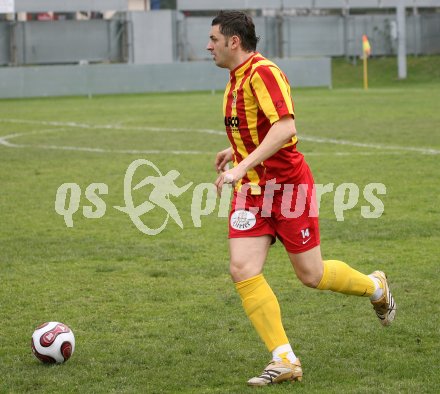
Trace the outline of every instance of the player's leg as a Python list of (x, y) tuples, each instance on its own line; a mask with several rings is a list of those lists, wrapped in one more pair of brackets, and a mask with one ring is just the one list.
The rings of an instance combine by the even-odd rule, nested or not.
[[(334, 260), (322, 260), (320, 248), (320, 240), (318, 216), (314, 182), (310, 169), (306, 168), (300, 183), (294, 187), (289, 196), (290, 203), (283, 206), (283, 202), (278, 200), (287, 197), (280, 194), (274, 198), (275, 203), (275, 223), (277, 235), (283, 243), (288, 253), (293, 266), (298, 277), (305, 285), (322, 290), (329, 290), (350, 295), (369, 296), (380, 322), (384, 325), (390, 324), (394, 318), (396, 307), (394, 300), (389, 290), (385, 274), (379, 270), (370, 275), (366, 275), (354, 269), (342, 261)], [(304, 210), (300, 216), (290, 214), (296, 212), (297, 205), (303, 206)], [(285, 189), (283, 194), (290, 190)]]
[(389, 289), (385, 274), (379, 270), (370, 275), (366, 275), (358, 271), (341, 261), (335, 260), (322, 260), (320, 248), (319, 245), (307, 251), (300, 253), (288, 253), (297, 276), (307, 286), (321, 290), (329, 290), (349, 295), (364, 296), (369, 298), (382, 325), (390, 325), (395, 316), (396, 305)]
[(272, 239), (268, 234), (264, 236), (244, 238), (233, 238), (229, 240), (230, 250), (230, 271), (237, 290), (241, 298), (244, 310), (269, 351), (273, 351), (276, 347), (289, 343), (281, 321), (281, 314), (279, 304), (275, 295), (263, 275), (262, 271)]
[[(276, 233), (287, 250), (292, 264), (299, 279), (307, 286), (324, 290), (330, 290), (346, 294), (371, 296), (375, 291), (375, 280), (353, 269), (345, 263), (335, 260), (323, 261), (321, 256), (319, 223), (315, 209), (316, 203), (311, 172), (307, 170), (304, 174), (303, 184), (295, 185), (287, 200), (289, 201), (290, 211), (285, 210), (282, 200), (287, 196), (274, 196)], [(291, 215), (299, 204), (304, 208), (300, 215)]]
[(370, 277), (352, 268), (344, 262), (336, 260), (329, 260), (323, 261), (321, 255), (320, 247), (319, 245), (307, 251), (295, 254), (288, 252), (292, 264), (296, 274), (302, 283), (310, 287), (322, 290), (329, 290), (349, 295), (368, 296), (372, 296), (376, 289), (375, 281)]
[(277, 298), (263, 276), (262, 272), (269, 248), (272, 242), (272, 236), (268, 235), (243, 238), (233, 238), (229, 239), (230, 249), (230, 271), (237, 290), (241, 298), (244, 310), (261, 338), (272, 355), (273, 360), (261, 375), (248, 380), (248, 384), (259, 386), (290, 380), (299, 380), (302, 376), (302, 371), (299, 362), (290, 345), (282, 324), (280, 307)]

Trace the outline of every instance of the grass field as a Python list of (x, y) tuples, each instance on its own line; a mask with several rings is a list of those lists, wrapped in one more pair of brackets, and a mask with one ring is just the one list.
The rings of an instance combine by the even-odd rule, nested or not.
[[(0, 101), (0, 392), (251, 393), (244, 383), (266, 364), (270, 357), (247, 320), (228, 274), (227, 219), (218, 216), (218, 207), (195, 228), (191, 216), (192, 195), (196, 184), (214, 182), (213, 155), (228, 143), (222, 131), (221, 93), (195, 93), (8, 100)], [(440, 137), (440, 79), (435, 72), (407, 83), (380, 76), (383, 82), (375, 84), (373, 75), (370, 91), (356, 90), (358, 68), (336, 61), (334, 89), (294, 89), (300, 146), (312, 168), (317, 184), (353, 182), (361, 189), (369, 183), (384, 183), (388, 192), (381, 198), (386, 209), (380, 219), (363, 219), (360, 206), (369, 204), (363, 199), (338, 222), (333, 211), (334, 193), (324, 195), (321, 204), (321, 233), (324, 258), (338, 258), (367, 273), (379, 268), (387, 272), (399, 309), (395, 324), (386, 330), (380, 326), (367, 299), (310, 290), (297, 281), (279, 241), (272, 249), (264, 272), (280, 301), (285, 328), (304, 367), (304, 383), (267, 388), (266, 392), (347, 393), (440, 393), (439, 362), (439, 263), (440, 221), (439, 173)], [(142, 158), (152, 161), (164, 174), (174, 169), (180, 172), (176, 185), (195, 184), (179, 198), (173, 198), (185, 228), (181, 229), (171, 218), (165, 230), (155, 237), (140, 233), (128, 216), (112, 207), (124, 205), (124, 175), (131, 162)], [(30, 338), (35, 327), (46, 321), (63, 321), (75, 331), (77, 348), (70, 361), (60, 366), (44, 366), (31, 355)], [(82, 191), (79, 209), (73, 216), (73, 228), (68, 228), (55, 210), (55, 198), (59, 185), (76, 182)], [(109, 194), (101, 196), (108, 208), (100, 219), (86, 219), (81, 208), (91, 204), (84, 195), (90, 183), (106, 183)], [(164, 210), (156, 207), (143, 218), (151, 227), (164, 221)], [(133, 192), (137, 204), (146, 200), (148, 193)], [(372, 60), (371, 70), (381, 70)]]

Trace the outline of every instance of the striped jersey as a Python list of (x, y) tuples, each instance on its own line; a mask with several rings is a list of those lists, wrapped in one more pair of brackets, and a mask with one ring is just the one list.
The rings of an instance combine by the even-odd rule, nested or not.
[[(230, 72), (230, 79), (225, 90), (223, 104), (224, 119), (227, 135), (234, 150), (234, 167), (257, 148), (275, 122), (285, 116), (294, 116), (294, 105), (290, 93), (290, 86), (287, 78), (281, 70), (275, 64), (256, 52), (250, 58)], [(236, 185), (236, 190), (240, 189), (244, 183), (249, 185), (252, 194), (262, 194), (266, 182), (275, 178), (277, 184), (290, 183), (294, 185), (301, 175), (304, 161), (303, 155), (296, 150), (297, 139), (295, 135), (290, 142), (285, 145), (275, 154), (249, 171)]]

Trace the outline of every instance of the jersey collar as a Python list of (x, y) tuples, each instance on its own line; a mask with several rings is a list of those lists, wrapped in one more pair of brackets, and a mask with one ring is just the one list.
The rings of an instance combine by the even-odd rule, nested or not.
[(249, 65), (256, 56), (260, 54), (258, 52), (254, 52), (254, 54), (252, 55), (246, 60), (231, 71), (230, 72), (230, 76), (231, 78), (236, 77), (244, 73), (244, 72), (249, 66)]

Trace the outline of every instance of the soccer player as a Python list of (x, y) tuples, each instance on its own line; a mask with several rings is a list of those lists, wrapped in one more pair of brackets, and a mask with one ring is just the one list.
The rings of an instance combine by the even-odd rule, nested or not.
[[(390, 292), (385, 274), (380, 270), (368, 275), (359, 272), (342, 261), (322, 259), (313, 178), (310, 170), (302, 154), (296, 150), (297, 140), (293, 102), (291, 98), (289, 82), (283, 72), (273, 63), (256, 51), (257, 39), (252, 18), (240, 11), (222, 11), (213, 19), (207, 49), (211, 54), (216, 65), (230, 70), (230, 77), (224, 95), (223, 107), (226, 130), (231, 146), (217, 154), (214, 164), (219, 175), (215, 183), (219, 193), (226, 182), (235, 185), (230, 214), (229, 227), (230, 273), (241, 298), (244, 310), (272, 356), (272, 360), (260, 375), (249, 379), (248, 385), (260, 386), (287, 381), (300, 381), (303, 374), (300, 361), (292, 349), (283, 327), (279, 305), (276, 297), (262, 274), (269, 247), (277, 238), (283, 243), (295, 272), (300, 281), (307, 286), (321, 290), (329, 290), (345, 294), (368, 297), (382, 325), (388, 326), (395, 317), (396, 305)], [(228, 162), (234, 163), (233, 169), (228, 169)]]

